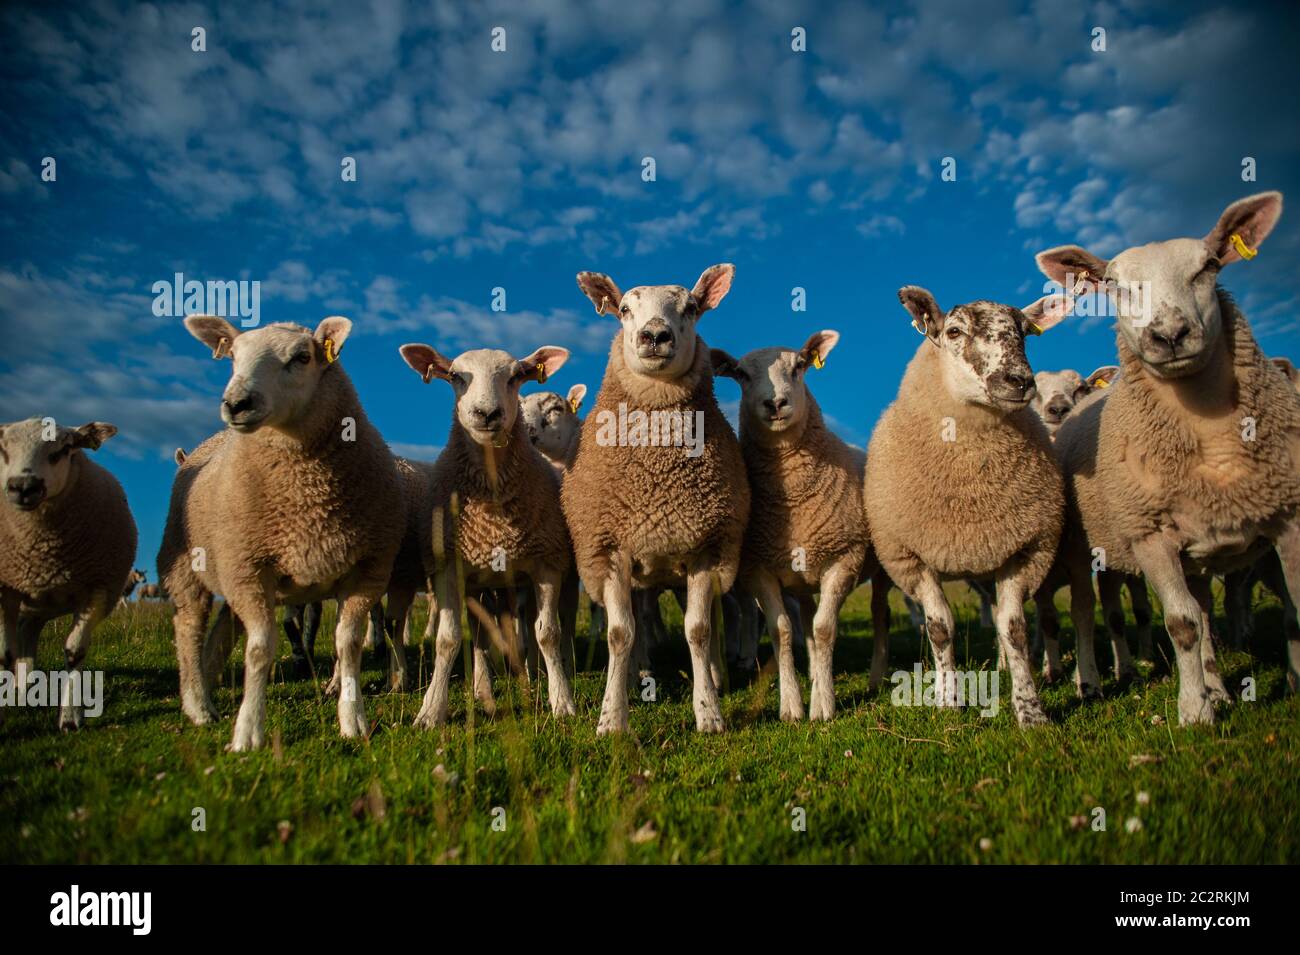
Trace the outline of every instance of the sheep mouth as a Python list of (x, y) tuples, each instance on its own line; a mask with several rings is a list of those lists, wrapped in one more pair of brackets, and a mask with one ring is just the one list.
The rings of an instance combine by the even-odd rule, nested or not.
[(1184, 354), (1180, 356), (1161, 359), (1148, 358), (1144, 362), (1153, 373), (1162, 378), (1175, 378), (1199, 370), (1203, 362), (1204, 356), (1200, 352), (1193, 354)]
[(1018, 410), (1027, 406), (1033, 398), (1032, 390), (1025, 392), (1010, 390), (990, 390), (989, 396), (993, 403), (1000, 407), (1010, 411)]
[(259, 429), (268, 415), (261, 411), (253, 411), (230, 414), (223, 409), (223, 417), (230, 428), (240, 433), (249, 434)]
[(504, 446), (508, 438), (508, 434), (502, 426), (496, 426), (467, 428), (474, 441), (481, 445), (490, 445), (499, 448)]
[(46, 496), (44, 491), (22, 492), (8, 491), (7, 498), (11, 505), (21, 511), (28, 512), (33, 511), (44, 501)]
[(767, 416), (763, 419), (770, 430), (775, 431), (783, 430), (793, 421), (793, 415), (788, 413), (779, 413)]

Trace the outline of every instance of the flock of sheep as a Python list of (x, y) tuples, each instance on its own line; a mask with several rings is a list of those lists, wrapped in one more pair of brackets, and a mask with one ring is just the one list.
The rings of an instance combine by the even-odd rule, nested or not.
[[(1023, 308), (981, 300), (944, 310), (927, 290), (909, 285), (898, 294), (922, 340), (864, 455), (829, 430), (806, 380), (836, 348), (838, 332), (815, 331), (800, 348), (766, 347), (737, 358), (705, 345), (696, 324), (728, 294), (735, 268), (715, 264), (694, 284), (619, 288), (607, 274), (580, 272), (577, 283), (599, 312), (620, 320), (593, 412), (576, 417), (586, 391), (519, 393), (559, 372), (569, 352), (547, 345), (522, 358), (484, 348), (449, 358), (425, 343), (402, 345), (401, 356), (423, 381), (444, 380), (456, 396), (449, 439), (433, 465), (395, 458), (367, 416), (339, 359), (352, 323), (328, 317), (314, 331), (284, 323), (242, 332), (220, 317), (189, 316), (185, 327), (233, 369), (220, 406), (225, 427), (179, 461), (157, 571), (172, 602), (182, 709), (198, 725), (218, 719), (210, 691), (239, 632), (246, 633), (244, 688), (230, 749), (264, 745), (266, 691), (277, 643), (276, 607), (337, 600), (334, 688), (343, 737), (368, 733), (359, 679), (364, 636), (373, 609), (391, 648), (394, 687), (407, 685), (403, 630), (416, 593), (429, 591), (436, 662), (416, 725), (445, 724), (464, 601), (474, 610), (473, 696), (492, 709), (489, 645), (521, 599), (556, 717), (574, 715), (572, 636), (579, 581), (604, 614), (610, 659), (598, 732), (627, 730), (629, 685), (657, 616), (644, 610), (663, 588), (683, 593), (697, 730), (723, 730), (714, 612), (720, 599), (760, 609), (776, 651), (782, 720), (805, 717), (791, 646), (802, 631), (810, 660), (812, 720), (834, 717), (833, 653), (841, 604), (860, 581), (873, 580), (874, 685), (886, 666), (890, 583), (921, 606), (942, 705), (957, 705), (954, 619), (942, 584), (963, 578), (985, 586), (1020, 725), (1044, 723), (1023, 605), (1035, 598), (1048, 681), (1061, 675), (1053, 592), (1067, 585), (1078, 640), (1076, 686), (1085, 698), (1101, 688), (1093, 647), (1095, 570), (1119, 678), (1133, 670), (1118, 595), (1126, 582), (1138, 608), (1155, 589), (1177, 660), (1180, 722), (1212, 722), (1215, 702), (1228, 699), (1211, 641), (1210, 574), (1231, 573), (1241, 582), (1274, 550), (1284, 579), (1289, 686), (1300, 676), (1300, 400), (1288, 369), (1262, 356), (1244, 316), (1216, 280), (1220, 267), (1253, 255), (1281, 215), (1282, 195), (1270, 191), (1231, 204), (1205, 239), (1176, 239), (1128, 249), (1107, 262), (1074, 245), (1041, 252), (1037, 265), (1066, 291)], [(0, 648), (6, 669), (30, 672), (42, 624), (64, 613), (75, 617), (64, 651), (69, 671), (81, 666), (93, 628), (122, 597), (137, 539), (120, 485), (86, 456), (117, 430), (99, 421), (72, 429), (33, 419), (0, 427), (6, 505), (0, 506)], [(1108, 293), (1127, 285), (1149, 289), (1142, 310), (1118, 295), (1118, 365), (1091, 374), (1031, 372), (1025, 340), (1064, 320), (1081, 290)], [(718, 408), (715, 375), (740, 384), (739, 438)], [(76, 701), (63, 701), (60, 726), (81, 725)], [(210, 628), (214, 596), (225, 601)]]

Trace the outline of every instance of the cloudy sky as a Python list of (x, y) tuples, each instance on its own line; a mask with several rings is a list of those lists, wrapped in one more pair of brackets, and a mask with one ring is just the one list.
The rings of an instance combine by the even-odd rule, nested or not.
[[(797, 347), (816, 328), (838, 328), (843, 342), (812, 384), (844, 437), (863, 446), (919, 342), (895, 296), (901, 284), (927, 285), (944, 307), (982, 297), (1024, 305), (1043, 294), (1033, 252), (1075, 241), (1106, 257), (1129, 245), (1208, 231), (1227, 202), (1264, 188), (1291, 191), (1300, 168), (1296, 13), (1248, 3), (1042, 2), (834, 3), (423, 2), (148, 4), (7, 5), (0, 15), (0, 332), (0, 421), (47, 414), (63, 421), (110, 420), (122, 431), (99, 455), (123, 479), (142, 533), (138, 564), (152, 572), (178, 446), (191, 447), (220, 426), (217, 403), (229, 365), (218, 363), (171, 318), (152, 314), (152, 284), (173, 277), (261, 282), (261, 320), (308, 323), (339, 313), (356, 322), (342, 358), (371, 416), (397, 451), (435, 455), (450, 425), (449, 388), (422, 385), (396, 353), (401, 342), (425, 341), (448, 353), (489, 345), (524, 354), (545, 343), (575, 352), (553, 384), (598, 386), (615, 320), (596, 315), (573, 282), (577, 270), (608, 271), (620, 285), (692, 282), (712, 262), (737, 263), (733, 292), (700, 326), (708, 342), (737, 354), (774, 343)], [(1267, 351), (1300, 359), (1294, 268), (1300, 239), (1294, 212), (1284, 218), (1259, 258), (1225, 271)], [(1114, 336), (1106, 320), (1070, 320), (1029, 347), (1034, 368), (1089, 370), (1114, 359)], [(806, 289), (807, 311), (791, 311), (793, 288)], [(1255, 159), (1257, 182), (1242, 182), (1243, 158)], [(56, 159), (56, 181), (41, 181), (43, 158)], [(737, 387), (722, 381), (719, 397), (734, 408)], [(506, 290), (506, 312), (491, 310), (495, 287)], [(342, 179), (343, 157), (355, 158), (356, 181)], [(945, 156), (955, 160), (955, 182), (939, 176)], [(654, 157), (656, 181), (642, 179), (644, 158)], [(806, 51), (791, 50), (795, 27), (806, 35)], [(494, 28), (504, 29), (505, 51), (492, 50)], [(206, 50), (193, 50), (194, 28), (204, 28)], [(1094, 50), (1094, 29), (1105, 29), (1105, 51)]]

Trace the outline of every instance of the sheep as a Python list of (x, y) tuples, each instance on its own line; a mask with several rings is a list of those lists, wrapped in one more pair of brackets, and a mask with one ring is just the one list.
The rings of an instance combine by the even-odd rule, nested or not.
[(581, 430), (581, 420), (576, 415), (587, 392), (587, 386), (579, 383), (572, 386), (564, 397), (554, 392), (535, 392), (521, 398), (521, 412), (529, 438), (536, 447), (560, 470), (566, 468), (576, 452)]
[(0, 662), (24, 683), (34, 667), (40, 632), (47, 621), (70, 613), (73, 625), (64, 643), (65, 666), (72, 680), (64, 681), (57, 726), (63, 730), (80, 729), (84, 720), (79, 698), (71, 692), (97, 625), (112, 611), (123, 593), (136, 549), (137, 531), (121, 486), (111, 473), (85, 456), (85, 450), (96, 450), (117, 432), (115, 425), (94, 421), (75, 428), (57, 425), (52, 418), (33, 418), (0, 426), (0, 476), (6, 500), (0, 507)]
[(1055, 300), (1041, 299), (1025, 310), (982, 300), (943, 312), (927, 289), (907, 285), (898, 296), (924, 338), (904, 375), (897, 397), (881, 416), (869, 444), (863, 499), (872, 542), (890, 579), (925, 608), (927, 634), (934, 652), (939, 705), (957, 705), (953, 616), (941, 586), (944, 580), (993, 577), (997, 586), (996, 624), (1000, 646), (1011, 672), (1013, 709), (1020, 726), (1047, 722), (1029, 669), (1023, 603), (1040, 585), (1052, 562), (1062, 525), (1063, 487), (1045, 427), (1029, 406), (1035, 384), (1024, 351), (1025, 334), (1057, 325), (1066, 312)]
[[(1135, 675), (1126, 636), (1119, 588), (1127, 586), (1133, 608), (1138, 634), (1139, 656), (1146, 660), (1154, 660), (1151, 632), (1152, 610), (1145, 582), (1140, 575), (1120, 575), (1102, 570), (1097, 579), (1103, 607), (1103, 617), (1111, 634), (1117, 680), (1128, 681)], [(1036, 394), (1030, 405), (1043, 421), (1053, 442), (1062, 423), (1076, 408), (1099, 395), (1114, 381), (1120, 370), (1118, 366), (1106, 365), (1098, 368), (1086, 377), (1071, 369), (1035, 372)], [(1037, 610), (1035, 638), (1031, 645), (1031, 660), (1043, 659), (1043, 676), (1046, 683), (1058, 682), (1063, 673), (1058, 638), (1060, 625), (1053, 598), (1056, 591), (1069, 585), (1068, 573), (1063, 563), (1057, 560), (1034, 597)], [(1083, 686), (1079, 689), (1084, 697), (1099, 694), (1099, 687)]]
[(392, 515), (402, 513), (401, 482), (391, 454), (368, 418), (338, 357), (353, 325), (346, 317), (328, 317), (313, 330), (284, 322), (240, 332), (222, 317), (190, 315), (184, 326), (219, 358), (232, 358), (232, 376), (222, 396), (221, 417), (228, 427), (195, 449), (178, 469), (158, 561), (159, 576), (172, 597), (183, 712), (197, 725), (215, 721), (203, 627), (217, 593), (247, 632), (244, 694), (228, 749), (236, 752), (265, 745), (266, 686), (276, 645), (276, 603), (306, 603), (335, 596), (340, 606), (335, 636), (342, 688), (337, 707), (341, 736), (362, 737), (369, 731), (359, 687), (361, 640), (368, 611), (386, 587), (404, 528)]
[[(426, 576), (433, 579), (439, 616), (434, 675), (414, 724), (427, 729), (447, 722), (450, 672), (460, 640), (460, 596), (456, 586), (458, 561), (462, 566), (466, 593), (512, 586), (517, 573), (532, 581), (537, 601), (536, 635), (547, 668), (549, 705), (557, 717), (574, 715), (576, 708), (560, 654), (557, 614), (562, 579), (572, 566), (572, 549), (559, 502), (559, 479), (553, 467), (530, 442), (519, 409), (519, 388), (525, 381), (544, 381), (567, 361), (568, 350), (546, 345), (520, 360), (500, 350), (473, 350), (450, 361), (428, 344), (411, 343), (400, 346), (401, 357), (428, 383), (435, 376), (451, 384), (456, 399), (449, 438), (435, 465), (420, 522)], [(490, 713), (494, 708), (485, 646), (478, 638), (474, 650), (474, 693)], [(453, 521), (453, 504), (460, 510)]]
[[(1120, 378), (1103, 397), (1067, 418), (1056, 439), (1080, 531), (1064, 557), (1069, 565), (1081, 682), (1097, 681), (1092, 649), (1092, 592), (1087, 570), (1095, 554), (1109, 569), (1144, 574), (1159, 596), (1179, 671), (1178, 717), (1182, 725), (1214, 722), (1214, 704), (1229, 698), (1218, 669), (1205, 611), (1210, 574), (1251, 564), (1267, 549), (1276, 548), (1293, 602), (1300, 590), (1300, 401), (1286, 376), (1263, 356), (1240, 309), (1216, 281), (1221, 267), (1254, 255), (1282, 213), (1282, 194), (1266, 191), (1231, 203), (1204, 239), (1174, 239), (1127, 249), (1108, 262), (1077, 246), (1062, 246), (1039, 253), (1037, 263), (1046, 276), (1068, 287), (1107, 292), (1117, 303)], [(1293, 610), (1286, 621), (1289, 685), (1300, 688), (1300, 625)]]
[[(808, 598), (816, 592), (821, 598), (809, 620), (812, 630), (807, 644), (812, 687), (808, 717), (814, 721), (832, 719), (835, 709), (832, 660), (840, 607), (862, 578), (877, 575), (880, 569), (869, 543), (861, 496), (866, 457), (830, 432), (806, 381), (807, 369), (821, 369), (840, 337), (836, 330), (814, 332), (799, 350), (776, 347), (754, 350), (738, 360), (718, 348), (712, 350), (713, 373), (738, 381), (742, 390), (739, 439), (751, 491), (751, 512), (741, 551), (740, 587), (759, 599), (778, 658), (781, 720), (801, 720), (805, 714), (793, 660), (792, 623), (782, 598), (783, 590)], [(876, 625), (873, 677), (883, 676), (888, 635), (887, 582), (881, 578), (873, 591), (873, 615)]]
[(138, 586), (147, 581), (147, 575), (143, 570), (137, 569), (133, 569), (129, 575), (117, 605), (120, 609), (126, 607), (129, 599)]
[(639, 286), (624, 294), (608, 275), (581, 271), (576, 281), (600, 314), (615, 312), (623, 326), (613, 340), (594, 412), (585, 419), (578, 449), (562, 485), (563, 504), (583, 585), (608, 616), (609, 664), (597, 734), (628, 731), (628, 668), (636, 631), (632, 590), (686, 584), (687, 596), (684, 628), (692, 659), (694, 712), (698, 732), (722, 732), (723, 722), (712, 669), (710, 611), (713, 594), (730, 590), (737, 574), (741, 542), (750, 507), (750, 492), (738, 441), (715, 399), (709, 349), (695, 331), (699, 316), (719, 305), (730, 288), (735, 266), (723, 263), (706, 268), (691, 291), (678, 285)]

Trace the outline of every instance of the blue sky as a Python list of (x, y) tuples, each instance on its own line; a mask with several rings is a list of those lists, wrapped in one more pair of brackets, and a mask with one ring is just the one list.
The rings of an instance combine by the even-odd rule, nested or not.
[[(450, 389), (422, 385), (396, 353), (401, 342), (425, 341), (448, 353), (490, 345), (522, 355), (545, 343), (574, 350), (553, 386), (598, 385), (616, 321), (596, 315), (574, 284), (579, 269), (606, 271), (621, 285), (692, 282), (712, 262), (737, 263), (731, 295), (700, 324), (705, 339), (736, 354), (774, 344), (797, 346), (816, 328), (837, 328), (842, 342), (812, 386), (842, 436), (863, 446), (919, 341), (895, 295), (904, 283), (930, 287), (943, 307), (982, 297), (1025, 305), (1043, 293), (1032, 253), (1068, 241), (1108, 256), (1131, 244), (1208, 232), (1228, 201), (1268, 188), (1292, 193), (1300, 167), (1296, 12), (1246, 3), (730, 3), (637, 4), (595, 0), (566, 3), (175, 4), (8, 5), (0, 15), (4, 94), (0, 103), (0, 421), (45, 414), (70, 423), (108, 419), (122, 430), (98, 455), (124, 482), (142, 535), (137, 564), (152, 573), (178, 446), (191, 447), (219, 426), (218, 399), (229, 368), (152, 307), (152, 283), (173, 277), (260, 280), (262, 320), (314, 324), (333, 313), (356, 323), (342, 357), (370, 415), (398, 452), (432, 456), (450, 427)], [(1300, 358), (1294, 272), (1300, 232), (1290, 212), (1256, 260), (1226, 269), (1223, 283), (1239, 297), (1267, 352)], [(1114, 336), (1106, 321), (1072, 319), (1029, 346), (1035, 369), (1090, 369), (1114, 360)], [(357, 182), (341, 181), (342, 157), (357, 159)], [(790, 310), (793, 287), (807, 289), (807, 312)], [(57, 181), (39, 179), (44, 156), (57, 159)], [(493, 287), (506, 289), (507, 312), (490, 310)], [(942, 158), (956, 159), (957, 181), (940, 180)], [(1257, 182), (1241, 181), (1241, 160), (1256, 159)], [(193, 27), (206, 29), (206, 53), (190, 49)], [(805, 28), (807, 52), (791, 51), (793, 28)], [(720, 381), (719, 398), (734, 409), (737, 387)], [(641, 180), (644, 156), (656, 158), (656, 182)], [(492, 28), (505, 28), (506, 52), (492, 52)], [(1093, 28), (1106, 29), (1106, 52), (1092, 50)]]

